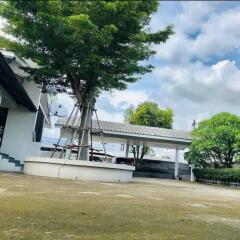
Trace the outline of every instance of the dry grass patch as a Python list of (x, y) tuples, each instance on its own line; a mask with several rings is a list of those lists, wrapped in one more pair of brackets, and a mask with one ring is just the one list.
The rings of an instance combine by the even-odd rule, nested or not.
[(135, 183), (127, 184), (102, 183), (65, 180), (6, 174), (0, 174), (0, 239), (49, 240), (87, 239), (92, 240), (124, 240), (128, 239), (135, 240), (171, 240), (176, 239), (197, 240), (214, 239), (239, 240), (240, 232), (239, 224), (240, 220), (240, 191), (218, 187), (164, 180), (136, 179)]

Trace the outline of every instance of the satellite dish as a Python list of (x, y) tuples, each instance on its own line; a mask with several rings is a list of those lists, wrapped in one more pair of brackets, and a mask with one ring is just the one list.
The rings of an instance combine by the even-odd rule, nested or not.
[(53, 116), (63, 117), (67, 116), (68, 112), (68, 111), (62, 104), (56, 103), (52, 103), (50, 107), (50, 112), (52, 115)]

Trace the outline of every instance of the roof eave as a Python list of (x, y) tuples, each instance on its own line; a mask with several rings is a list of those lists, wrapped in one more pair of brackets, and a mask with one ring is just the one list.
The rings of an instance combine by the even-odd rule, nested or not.
[[(36, 106), (34, 104), (28, 94), (24, 88), (18, 80), (12, 70), (7, 63), (2, 53), (0, 53), (0, 65), (1, 69), (0, 70), (2, 73), (0, 78), (0, 82), (2, 85), (13, 99), (19, 104), (24, 106), (30, 110), (32, 112), (36, 112), (37, 110)], [(1, 70), (2, 68), (2, 72)]]

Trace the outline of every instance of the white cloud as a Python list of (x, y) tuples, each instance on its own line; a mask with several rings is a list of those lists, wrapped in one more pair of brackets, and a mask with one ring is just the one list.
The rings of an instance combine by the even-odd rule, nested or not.
[[(97, 110), (97, 112), (99, 120), (109, 121), (114, 122), (124, 122), (124, 116), (123, 112), (114, 113), (108, 110), (109, 111), (104, 110), (100, 108), (100, 109)], [(96, 119), (95, 115), (94, 117), (93, 115), (93, 119)]]
[(175, 114), (175, 127), (182, 129), (190, 129), (193, 119), (199, 121), (205, 118), (207, 118), (218, 112), (225, 111), (232, 112), (236, 114), (240, 114), (240, 110), (238, 106), (240, 99), (240, 70), (234, 61), (223, 60), (209, 66), (200, 62), (181, 65), (173, 65), (156, 69), (153, 74), (155, 78), (159, 83), (161, 87), (161, 95), (155, 97), (157, 101), (163, 102), (173, 109)]
[(191, 39), (189, 39), (186, 35), (181, 32), (176, 32), (175, 35), (171, 36), (170, 38), (165, 44), (161, 45), (154, 46), (154, 50), (156, 51), (156, 56), (158, 59), (162, 59), (166, 60), (170, 62), (176, 62), (185, 63), (189, 62), (192, 56), (192, 47), (191, 49), (192, 44), (193, 44)]
[(210, 2), (183, 2), (183, 12), (175, 17), (176, 18), (172, 20), (175, 27), (175, 35), (171, 36), (167, 43), (156, 47), (157, 53), (157, 57), (167, 60), (170, 62), (181, 63), (185, 63), (190, 61), (194, 58), (200, 59), (205, 61), (212, 57), (217, 56), (223, 57), (224, 55), (233, 53), (235, 51), (239, 52), (240, 44), (240, 32), (239, 28), (240, 24), (240, 7), (237, 7), (223, 11), (220, 11), (217, 7), (222, 4), (214, 4)]
[(204, 1), (196, 1), (190, 2), (192, 1), (188, 1), (186, 2), (181, 2), (182, 11), (183, 12), (176, 16), (175, 21), (176, 29), (181, 31), (185, 33), (191, 33), (200, 30), (201, 24), (202, 23), (208, 18), (210, 13), (214, 10), (214, 4), (213, 6), (210, 2)]
[(148, 100), (149, 99), (148, 96), (147, 92), (143, 90), (127, 90), (123, 91), (116, 91), (111, 94), (109, 93), (102, 94), (100, 98), (103, 98), (107, 100), (113, 107), (118, 108), (125, 109), (131, 105), (135, 106), (135, 108), (138, 104)]
[(55, 102), (62, 105), (63, 106), (68, 110), (68, 114), (70, 114), (70, 112), (71, 112), (73, 108), (75, 103), (73, 99), (74, 98), (72, 98), (66, 93), (60, 93), (62, 94), (58, 94), (56, 99)]
[(201, 32), (194, 42), (193, 46), (194, 54), (199, 57), (203, 58), (214, 55), (220, 56), (224, 56), (224, 55), (232, 52), (239, 49), (240, 45), (240, 27), (239, 29), (240, 23), (240, 8), (235, 8), (237, 9), (233, 9), (220, 13), (222, 14), (213, 14), (209, 20), (203, 24), (202, 29), (201, 27)]
[(200, 62), (195, 63), (191, 63), (187, 65), (177, 65), (160, 68), (155, 70), (154, 74), (161, 82), (163, 91), (168, 94), (175, 98), (177, 97), (189, 99), (194, 102), (201, 102), (210, 101), (214, 102), (223, 101), (231, 102), (240, 101), (240, 69), (238, 69), (235, 62), (227, 60), (223, 60), (216, 63), (216, 64), (209, 66), (205, 65)]

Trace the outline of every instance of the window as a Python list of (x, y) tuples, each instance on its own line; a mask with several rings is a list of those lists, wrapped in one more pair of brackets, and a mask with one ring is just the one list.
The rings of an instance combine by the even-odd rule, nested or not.
[(3, 136), (6, 123), (8, 112), (8, 108), (6, 108), (0, 107), (0, 147), (1, 147)]
[(43, 128), (44, 122), (44, 115), (42, 109), (39, 107), (38, 111), (37, 116), (34, 132), (34, 142), (40, 142), (42, 137)]

